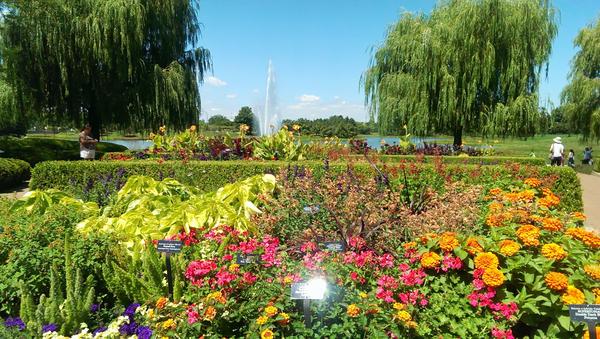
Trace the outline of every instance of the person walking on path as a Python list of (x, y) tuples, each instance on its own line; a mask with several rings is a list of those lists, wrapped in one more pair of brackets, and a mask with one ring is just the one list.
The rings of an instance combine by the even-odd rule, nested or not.
[(93, 160), (95, 157), (95, 151), (98, 140), (91, 137), (91, 127), (88, 122), (81, 130), (79, 135), (80, 151), (80, 157), (85, 160)]
[(568, 156), (568, 166), (572, 168), (576, 167), (575, 166), (575, 163), (574, 150), (572, 149), (570, 149)]
[(556, 137), (553, 139), (553, 143), (550, 148), (551, 164), (552, 166), (556, 165), (557, 166), (561, 166), (563, 162), (564, 154), (564, 145), (562, 144), (561, 137)]
[(584, 151), (583, 157), (582, 164), (591, 165), (593, 164), (592, 159), (592, 151), (591, 147), (586, 147)]

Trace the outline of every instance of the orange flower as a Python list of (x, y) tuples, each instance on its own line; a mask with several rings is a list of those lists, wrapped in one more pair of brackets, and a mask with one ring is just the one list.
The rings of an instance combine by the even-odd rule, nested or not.
[(505, 278), (502, 272), (496, 268), (486, 268), (482, 276), (482, 279), (485, 284), (490, 287), (497, 287), (503, 284), (505, 280)]
[(357, 317), (360, 313), (360, 308), (354, 304), (350, 304), (347, 308), (347, 315), (350, 317)]
[(563, 293), (562, 298), (563, 302), (568, 305), (575, 304), (581, 304), (585, 303), (585, 296), (582, 291), (571, 285), (567, 286), (567, 290)]
[(511, 192), (509, 193), (505, 193), (503, 198), (506, 201), (514, 203), (518, 202), (520, 199), (520, 194), (516, 192)]
[(274, 333), (273, 331), (269, 329), (266, 329), (261, 332), (261, 339), (270, 339), (274, 338)]
[(414, 248), (417, 246), (417, 243), (413, 241), (409, 242), (407, 242), (403, 244), (403, 248), (406, 250)]
[(449, 252), (453, 251), (455, 248), (459, 246), (459, 243), (455, 236), (455, 233), (451, 232), (446, 232), (441, 235), (441, 236), (439, 240), (439, 244), (440, 248), (444, 251)]
[(489, 215), (486, 219), (486, 224), (491, 227), (498, 227), (503, 226), (505, 222), (510, 220), (513, 218), (513, 214), (510, 212), (506, 212), (504, 213), (493, 213)]
[(262, 315), (257, 318), (256, 322), (258, 325), (262, 325), (266, 323), (268, 321), (268, 317), (263, 315)]
[(584, 266), (584, 270), (588, 276), (595, 280), (600, 281), (600, 265), (596, 264), (592, 265), (586, 265)]
[(212, 320), (215, 318), (217, 312), (216, 309), (212, 306), (210, 306), (205, 310), (204, 315), (205, 320), (211, 321)]
[(425, 268), (434, 268), (439, 266), (440, 264), (441, 258), (437, 253), (433, 252), (427, 252), (422, 255), (420, 262), (422, 267)]
[(466, 250), (469, 254), (473, 255), (476, 253), (483, 252), (483, 248), (479, 243), (477, 238), (473, 237), (469, 237), (466, 241)]
[(559, 219), (555, 218), (546, 218), (542, 220), (542, 227), (546, 230), (553, 231), (557, 231), (561, 230), (563, 226), (561, 221)]
[(528, 178), (524, 180), (524, 183), (529, 186), (535, 188), (540, 186), (542, 181), (536, 178)]
[(525, 202), (529, 202), (533, 201), (534, 198), (536, 193), (532, 190), (525, 190), (521, 192), (518, 197), (519, 201)]
[(482, 253), (478, 253), (474, 260), (476, 269), (477, 268), (488, 269), (492, 269), (492, 268), (496, 269), (498, 267), (499, 261), (496, 255), (490, 252), (484, 252)]
[(581, 221), (585, 221), (587, 219), (586, 215), (580, 212), (573, 212), (572, 214), (571, 212), (571, 217), (577, 220)]
[(522, 225), (516, 232), (518, 238), (527, 246), (539, 246), (539, 239), (540, 232), (539, 228), (532, 225)]
[(553, 207), (557, 207), (560, 202), (560, 198), (547, 189), (543, 189), (544, 195), (545, 196), (539, 199), (538, 200), (538, 205), (540, 205), (549, 209)]
[(500, 253), (504, 255), (505, 256), (509, 257), (513, 255), (519, 251), (520, 247), (520, 245), (516, 242), (515, 241), (506, 239), (506, 240), (501, 241), (499, 245), (500, 251)]
[(281, 325), (284, 326), (288, 324), (289, 324), (290, 318), (290, 317), (287, 313), (281, 312), (278, 316), (282, 318), (277, 322)]
[(568, 278), (564, 274), (557, 272), (550, 272), (545, 276), (545, 280), (547, 287), (555, 291), (562, 291), (566, 289), (568, 285)]
[(553, 243), (542, 245), (541, 254), (548, 259), (559, 261), (567, 257), (567, 253), (560, 245)]
[(594, 249), (600, 247), (600, 237), (594, 233), (586, 230), (582, 228), (574, 228), (570, 228), (564, 233), (581, 241), (586, 245)]
[(494, 195), (498, 195), (502, 193), (502, 189), (498, 188), (492, 188), (491, 190), (490, 188), (489, 194)]
[(439, 236), (437, 234), (433, 233), (427, 233), (420, 237), (420, 240), (422, 244), (426, 244), (429, 240), (435, 239)]
[[(587, 329), (584, 333), (583, 338), (584, 339), (590, 339), (589, 329), (588, 331)], [(600, 333), (600, 325), (599, 325), (595, 327), (596, 334)]]
[(408, 322), (412, 320), (412, 316), (408, 312), (403, 310), (399, 310), (396, 314), (396, 318), (404, 322)]
[(490, 212), (499, 212), (505, 206), (499, 202), (495, 201), (494, 200), (491, 204), (490, 202), (489, 208)]
[(164, 297), (160, 297), (157, 301), (156, 304), (156, 308), (159, 309), (163, 309), (167, 303), (168, 301), (168, 299)]

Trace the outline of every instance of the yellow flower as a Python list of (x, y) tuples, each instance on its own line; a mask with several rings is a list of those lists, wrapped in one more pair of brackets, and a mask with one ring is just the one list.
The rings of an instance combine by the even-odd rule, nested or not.
[(166, 126), (164, 125), (160, 127), (159, 130), (160, 133), (163, 134), (166, 132)]
[(404, 322), (407, 322), (412, 320), (412, 316), (408, 312), (403, 310), (399, 310), (396, 314), (396, 318)]
[(295, 131), (299, 131), (301, 127), (299, 124), (294, 124), (292, 127), (293, 130)]
[(555, 291), (562, 291), (566, 289), (568, 285), (568, 280), (567, 276), (561, 273), (557, 272), (549, 272), (545, 277), (544, 281), (545, 280), (547, 287)]
[(175, 321), (172, 319), (168, 319), (162, 323), (162, 328), (166, 330), (167, 329), (174, 329), (176, 326)]
[(575, 219), (581, 221), (585, 221), (587, 219), (586, 215), (580, 212), (574, 212), (570, 215)]
[(478, 239), (474, 237), (471, 237), (466, 240), (466, 249), (469, 254), (473, 255), (480, 252), (483, 252), (483, 248), (478, 241)]
[(248, 132), (250, 128), (249, 126), (245, 124), (241, 124), (239, 127), (240, 132)]
[(261, 332), (261, 339), (270, 339), (274, 337), (274, 332), (269, 329), (266, 329)]
[(554, 243), (550, 243), (542, 246), (541, 253), (545, 258), (553, 260), (559, 261), (567, 257), (567, 252), (559, 245)]
[(279, 312), (279, 317), (281, 317), (281, 320), (278, 321), (280, 325), (284, 326), (288, 324), (289, 322), (290, 317), (287, 313), (281, 312), (280, 314)]
[(393, 308), (397, 310), (402, 310), (406, 309), (406, 305), (401, 303), (396, 302), (393, 304)]
[(229, 264), (228, 270), (231, 272), (236, 272), (239, 268), (240, 265), (235, 263), (234, 263), (230, 265)]
[(277, 307), (270, 305), (272, 306), (267, 306), (264, 311), (267, 316), (271, 317), (277, 314), (278, 312), (278, 311)]
[(359, 295), (359, 297), (363, 299), (367, 298), (368, 294), (367, 296), (367, 293), (363, 292), (360, 292)]
[(434, 268), (439, 266), (440, 264), (441, 258), (437, 253), (433, 252), (427, 252), (422, 255), (420, 262), (422, 267), (425, 268)]
[(195, 132), (197, 128), (196, 125), (191, 125), (189, 129), (191, 133), (192, 132)]
[(582, 291), (571, 285), (567, 286), (567, 290), (563, 293), (562, 298), (563, 302), (567, 305), (576, 304), (581, 304), (585, 303), (585, 296)]
[(596, 264), (592, 265), (586, 265), (584, 266), (584, 270), (588, 276), (595, 280), (600, 281), (600, 265)]
[(501, 241), (499, 245), (500, 249), (500, 253), (504, 255), (505, 256), (509, 257), (513, 255), (519, 251), (520, 247), (520, 245), (516, 242), (515, 241), (506, 239), (506, 240)]
[(554, 231), (558, 231), (563, 227), (562, 223), (559, 219), (553, 218), (546, 218), (542, 220), (542, 225), (545, 230)]
[(346, 312), (349, 317), (357, 317), (360, 313), (360, 308), (354, 304), (350, 304), (347, 308), (347, 312)]
[(151, 132), (149, 135), (149, 139), (154, 139), (155, 138), (155, 134)]
[(159, 309), (163, 309), (166, 304), (168, 301), (168, 299), (164, 297), (160, 297), (157, 301), (156, 304), (156, 308)]
[(455, 248), (459, 246), (459, 243), (455, 236), (456, 236), (455, 233), (451, 232), (446, 232), (441, 235), (441, 236), (438, 243), (439, 243), (440, 248), (444, 251), (449, 252), (453, 251)]
[(488, 252), (478, 253), (474, 260), (476, 269), (477, 268), (486, 269), (497, 268), (499, 263), (499, 261), (496, 255), (490, 252)]
[(148, 310), (147, 316), (149, 319), (153, 319), (154, 315), (154, 309), (149, 309), (151, 310)]
[(262, 325), (266, 323), (268, 321), (268, 317), (263, 315), (261, 316), (259, 316), (257, 320), (256, 319), (256, 323), (259, 325)]
[(285, 276), (283, 280), (285, 284), (289, 284), (293, 282), (293, 280), (291, 276)]
[(483, 275), (482, 274), (482, 279), (485, 284), (490, 287), (496, 287), (500, 286), (504, 283), (505, 279), (505, 278), (502, 272), (496, 268), (487, 268), (489, 269), (485, 269)]

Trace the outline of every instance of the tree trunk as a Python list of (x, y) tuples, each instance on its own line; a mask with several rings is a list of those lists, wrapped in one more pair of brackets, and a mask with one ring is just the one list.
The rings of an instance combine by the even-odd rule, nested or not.
[(90, 105), (88, 113), (88, 122), (91, 126), (92, 130), (91, 133), (93, 138), (98, 140), (99, 141), (100, 141), (101, 135), (102, 120), (99, 113), (96, 108), (95, 105), (94, 99), (92, 99)]
[(460, 147), (462, 144), (462, 126), (458, 126), (454, 129), (453, 136), (454, 136), (453, 145), (456, 147)]

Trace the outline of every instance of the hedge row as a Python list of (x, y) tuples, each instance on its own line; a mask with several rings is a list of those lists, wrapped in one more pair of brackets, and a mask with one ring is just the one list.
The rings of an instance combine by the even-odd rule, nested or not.
[[(34, 168), (30, 188), (35, 189), (56, 188), (86, 199), (95, 200), (102, 204), (132, 175), (146, 175), (161, 180), (167, 177), (174, 178), (183, 183), (197, 188), (202, 191), (211, 191), (231, 182), (258, 174), (279, 172), (282, 168), (289, 168), (293, 171), (309, 168), (318, 175), (324, 171), (325, 163), (318, 161), (308, 161), (292, 163), (276, 161), (193, 161), (186, 163), (179, 161), (169, 161), (161, 162), (140, 160), (142, 161), (102, 161), (88, 162), (84, 161), (72, 162), (57, 161), (40, 163)], [(458, 165), (449, 163), (446, 171), (455, 177), (473, 184), (495, 185), (510, 182), (516, 177), (523, 178), (533, 175), (540, 177), (557, 176), (553, 189), (562, 199), (562, 207), (571, 211), (582, 210), (581, 187), (575, 171), (567, 167), (525, 166), (518, 164), (507, 164), (499, 166)], [(373, 173), (372, 167), (364, 162), (355, 162), (354, 166), (356, 170)], [(338, 171), (347, 169), (347, 163), (336, 162), (327, 165), (331, 170)], [(433, 174), (434, 166), (425, 165)]]
[(17, 159), (4, 158), (0, 158), (0, 189), (4, 189), (12, 187), (17, 186), (29, 178), (31, 174), (31, 167), (27, 162)]
[[(53, 139), (45, 138), (28, 138), (0, 137), (0, 150), (4, 151), (1, 157), (20, 159), (25, 161), (33, 166), (38, 163), (43, 161), (60, 160), (80, 160), (79, 146), (79, 142), (72, 140)], [(98, 159), (106, 153), (111, 152), (123, 151), (127, 149), (125, 146), (110, 143), (102, 142), (97, 144), (96, 157)]]

